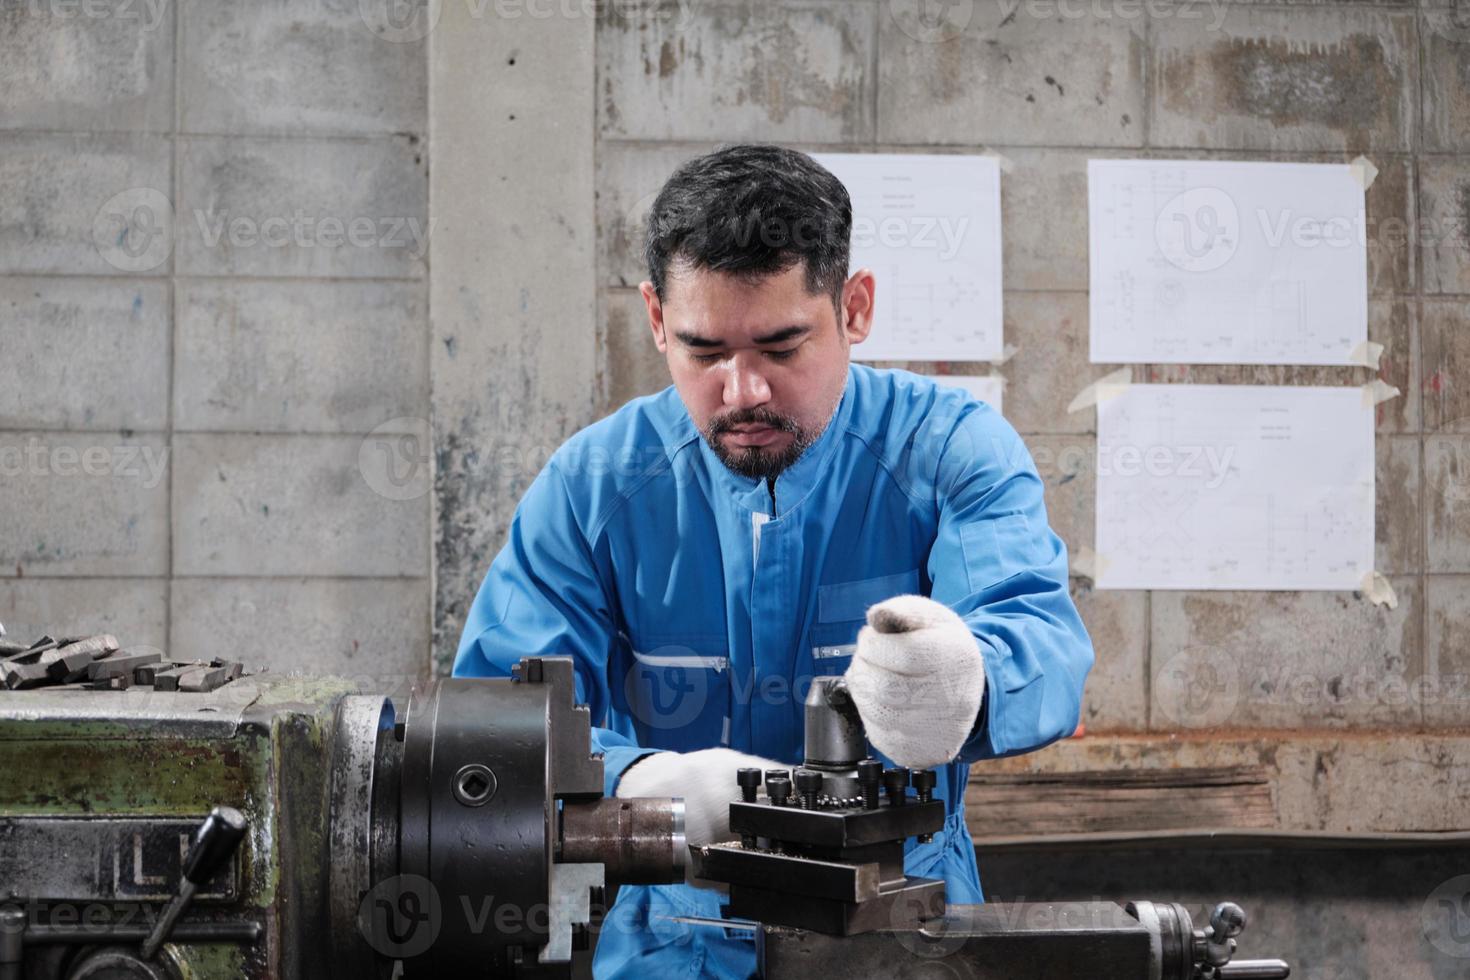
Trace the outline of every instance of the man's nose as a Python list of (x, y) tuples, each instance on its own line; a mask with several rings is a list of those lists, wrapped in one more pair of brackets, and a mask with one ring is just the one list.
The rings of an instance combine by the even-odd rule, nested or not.
[(731, 409), (740, 410), (759, 406), (770, 400), (770, 390), (766, 380), (759, 369), (758, 352), (753, 357), (747, 356), (747, 352), (738, 352), (731, 359), (725, 380), (724, 393), (724, 404)]

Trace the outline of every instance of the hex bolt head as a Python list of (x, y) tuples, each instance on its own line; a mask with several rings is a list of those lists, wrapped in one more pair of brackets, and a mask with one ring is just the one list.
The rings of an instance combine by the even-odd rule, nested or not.
[(794, 782), (795, 788), (800, 798), (800, 804), (803, 809), (817, 809), (819, 802), (819, 796), (823, 783), (823, 778), (820, 772), (808, 769), (799, 769), (795, 771)]
[(811, 769), (797, 769), (794, 778), (794, 784), (798, 793), (819, 793), (823, 784), (823, 778), (821, 773)]
[(906, 804), (907, 800), (906, 791), (910, 781), (910, 771), (905, 767), (893, 767), (885, 770), (883, 774), (883, 784), (890, 798), (891, 805), (900, 806)]
[(786, 806), (792, 791), (791, 779), (780, 776), (771, 776), (768, 772), (766, 780), (767, 794), (773, 806)]
[(911, 779), (919, 802), (928, 802), (932, 800), (932, 792), (937, 780), (936, 773), (930, 769), (913, 771)]
[(757, 768), (739, 768), (737, 772), (737, 783), (741, 790), (743, 802), (755, 802), (757, 798), (757, 792), (762, 780), (762, 771)]

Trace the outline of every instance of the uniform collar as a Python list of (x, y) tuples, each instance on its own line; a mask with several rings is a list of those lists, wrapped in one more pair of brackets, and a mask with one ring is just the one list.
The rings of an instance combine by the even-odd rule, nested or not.
[[(845, 387), (834, 415), (821, 435), (795, 462), (777, 477), (775, 484), (777, 518), (783, 517), (803, 500), (817, 484), (852, 417), (855, 386), (853, 375), (853, 366), (849, 365)], [(702, 435), (696, 432), (699, 450), (716, 487), (727, 491), (736, 503), (748, 510), (768, 515), (771, 511), (771, 497), (765, 479), (745, 477), (732, 472), (719, 458)]]

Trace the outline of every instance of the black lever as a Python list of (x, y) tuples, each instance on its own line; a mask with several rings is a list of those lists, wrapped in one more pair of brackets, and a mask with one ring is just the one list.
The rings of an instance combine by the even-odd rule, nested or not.
[(248, 825), (246, 818), (236, 809), (226, 806), (215, 806), (198, 829), (183, 864), (183, 872), (178, 892), (165, 909), (157, 924), (142, 946), (143, 960), (151, 959), (168, 937), (177, 921), (192, 900), (199, 887), (207, 882), (232, 856), (244, 835)]

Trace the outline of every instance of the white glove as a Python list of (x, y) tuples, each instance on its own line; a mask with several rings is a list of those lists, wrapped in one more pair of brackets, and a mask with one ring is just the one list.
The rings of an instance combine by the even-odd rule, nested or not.
[(665, 751), (643, 757), (625, 770), (619, 781), (616, 792), (618, 798), (645, 797), (682, 797), (685, 802), (685, 831), (687, 843), (692, 847), (731, 840), (732, 836), (729, 826), (728, 804), (742, 796), (736, 780), (737, 769), (747, 767), (758, 768), (764, 773), (768, 768), (795, 769), (791, 765), (723, 748), (712, 748), (684, 753)]
[(900, 595), (868, 608), (867, 623), (858, 634), (855, 655), (844, 676), (872, 744), (898, 764), (915, 769), (929, 769), (953, 760), (974, 727), (982, 702), (986, 680), (978, 641), (958, 614), (943, 604), (919, 595)]

